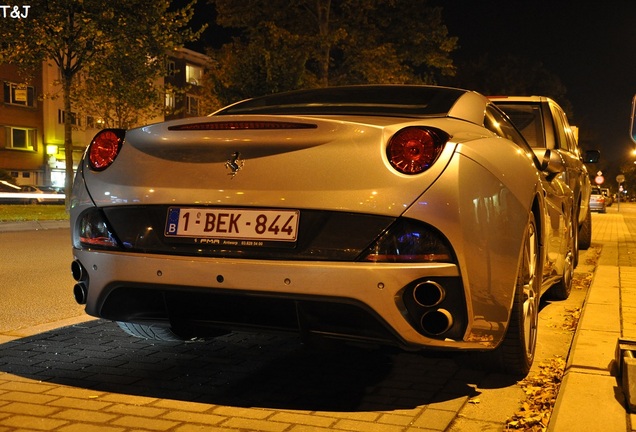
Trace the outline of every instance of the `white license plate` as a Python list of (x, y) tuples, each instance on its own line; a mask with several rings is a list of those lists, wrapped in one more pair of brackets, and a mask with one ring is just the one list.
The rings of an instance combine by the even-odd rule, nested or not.
[(194, 208), (170, 207), (168, 212), (165, 235), (172, 237), (184, 237), (230, 239), (239, 240), (251, 240), (295, 242), (297, 238), (297, 234), (299, 218), (299, 211), (293, 210), (238, 209), (230, 208)]

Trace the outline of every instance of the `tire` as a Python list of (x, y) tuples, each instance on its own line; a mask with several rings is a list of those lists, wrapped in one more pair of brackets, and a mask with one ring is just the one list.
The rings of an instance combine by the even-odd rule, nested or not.
[(578, 251), (576, 249), (577, 242), (575, 237), (578, 230), (574, 229), (576, 218), (572, 222), (570, 231), (571, 233), (569, 241), (569, 245), (564, 262), (564, 266), (563, 275), (560, 281), (555, 284), (549, 289), (548, 294), (551, 299), (558, 300), (565, 300), (570, 296), (574, 274), (574, 269), (576, 265)]
[(149, 340), (165, 342), (182, 342), (186, 340), (177, 335), (169, 328), (152, 325), (148, 325), (125, 322), (117, 322), (118, 326), (127, 334), (138, 338)]
[(506, 334), (500, 346), (490, 353), (494, 361), (492, 365), (499, 369), (516, 376), (523, 377), (527, 375), (534, 360), (536, 350), (541, 282), (541, 272), (538, 235), (534, 215), (531, 214), (524, 236), (524, 243), (520, 259), (511, 314)]
[(587, 250), (591, 246), (592, 230), (592, 225), (591, 210), (588, 205), (586, 217), (583, 223), (579, 229), (578, 246), (580, 250)]
[(578, 266), (579, 260), (579, 252), (580, 248), (579, 243), (579, 236), (578, 215), (578, 211), (572, 218), (570, 227), (572, 239), (571, 240), (571, 249), (570, 247), (572, 258), (571, 256), (572, 268), (572, 274), (574, 269)]

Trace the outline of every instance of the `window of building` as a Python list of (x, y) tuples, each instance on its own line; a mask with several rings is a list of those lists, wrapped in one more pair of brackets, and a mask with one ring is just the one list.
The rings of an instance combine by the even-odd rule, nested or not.
[[(79, 117), (76, 113), (72, 112), (70, 114), (69, 112), (71, 125), (76, 126), (81, 126), (81, 122)], [(67, 113), (63, 110), (58, 110), (58, 123), (60, 124), (64, 124), (65, 122), (66, 117)]]
[(187, 95), (186, 98), (186, 114), (192, 116), (198, 116), (199, 114), (199, 98), (195, 97), (196, 96)]
[(9, 144), (9, 148), (23, 150), (32, 151), (36, 150), (36, 129), (32, 128), (28, 128), (8, 127), (8, 137), (7, 141)]
[(168, 93), (165, 93), (165, 108), (167, 112), (171, 112), (174, 111), (176, 105), (174, 93), (170, 92), (166, 92)]
[(186, 67), (186, 79), (187, 83), (194, 85), (199, 85), (201, 81), (203, 74), (203, 67), (187, 64)]
[(35, 107), (35, 91), (34, 87), (21, 84), (17, 84), (8, 82), (4, 82), (4, 102), (8, 104), (32, 107)]
[(166, 76), (171, 77), (175, 75), (176, 73), (176, 64), (174, 61), (168, 60), (166, 64)]

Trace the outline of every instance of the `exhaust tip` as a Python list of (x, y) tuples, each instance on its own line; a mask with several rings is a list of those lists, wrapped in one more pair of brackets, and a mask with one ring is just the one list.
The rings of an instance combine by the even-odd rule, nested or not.
[(71, 265), (71, 270), (72, 276), (74, 280), (79, 282), (81, 281), (85, 281), (87, 278), (87, 274), (84, 268), (81, 263), (77, 260), (74, 260)]
[(426, 312), (421, 319), (421, 325), (423, 330), (430, 335), (439, 336), (448, 331), (453, 326), (453, 319), (451, 313), (445, 309), (439, 309)]
[(438, 283), (430, 280), (418, 284), (413, 290), (413, 297), (416, 303), (424, 307), (431, 307), (439, 305), (444, 299), (446, 295), (444, 288)]
[(81, 305), (82, 305), (86, 304), (87, 300), (87, 298), (88, 290), (85, 284), (81, 283), (78, 283), (74, 285), (73, 291), (74, 297), (77, 303)]

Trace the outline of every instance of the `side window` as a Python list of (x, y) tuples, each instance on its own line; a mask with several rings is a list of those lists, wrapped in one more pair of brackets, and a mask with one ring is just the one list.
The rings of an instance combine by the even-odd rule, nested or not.
[(500, 111), (491, 105), (487, 105), (484, 121), (484, 125), (487, 129), (501, 137), (508, 139), (525, 148), (529, 147), (526, 141), (518, 131)]
[(512, 122), (521, 133), (531, 147), (546, 148), (544, 129), (541, 108), (539, 105), (532, 103), (500, 103), (495, 105), (499, 108), (509, 117)]
[(577, 139), (567, 119), (567, 117), (563, 111), (559, 110), (559, 112), (562, 117), (562, 121), (564, 125), (565, 134), (569, 151), (576, 155), (576, 157), (580, 157), (580, 153), (578, 145)]
[(573, 151), (571, 139), (574, 138), (567, 133), (572, 133), (571, 132), (563, 113), (556, 107), (550, 104), (550, 110), (552, 114), (554, 121), (555, 132), (557, 140), (556, 147), (560, 149), (572, 152)]

